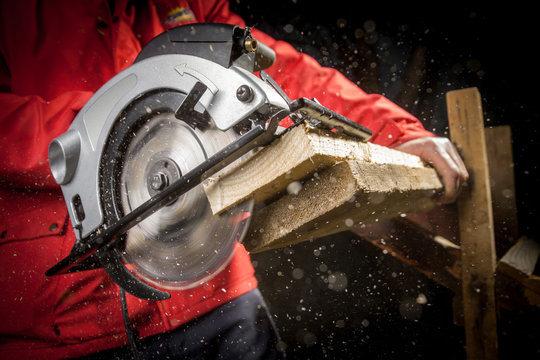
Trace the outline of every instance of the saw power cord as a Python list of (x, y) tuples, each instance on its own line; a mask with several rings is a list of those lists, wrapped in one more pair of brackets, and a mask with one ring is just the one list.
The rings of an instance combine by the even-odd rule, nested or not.
[(136, 345), (134, 333), (131, 328), (127, 306), (126, 296), (126, 292), (120, 287), (121, 302), (122, 306), (122, 311), (124, 324), (129, 344), (135, 360), (140, 360), (139, 352)]

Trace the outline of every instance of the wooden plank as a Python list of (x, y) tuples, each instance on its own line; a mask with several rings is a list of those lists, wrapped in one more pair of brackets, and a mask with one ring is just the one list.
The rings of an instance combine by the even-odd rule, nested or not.
[[(298, 181), (304, 180), (318, 171), (344, 161), (355, 161), (365, 168), (369, 167), (376, 172), (379, 167), (382, 173), (390, 171), (389, 166), (405, 172), (399, 174), (408, 178), (410, 189), (431, 189), (435, 191), (441, 190), (435, 170), (427, 166), (419, 157), (371, 143), (361, 142), (354, 138), (314, 128), (304, 124), (295, 128), (245, 161), (222, 174), (205, 182), (204, 188), (213, 212), (217, 214), (230, 207), (250, 197), (259, 203), (272, 198), (288, 189), (293, 194), (300, 188)], [(380, 184), (387, 186), (399, 180), (382, 179), (378, 185), (376, 175), (367, 186), (366, 191), (380, 190)], [(387, 170), (382, 169), (386, 166)]]
[(500, 259), (498, 268), (503, 264), (516, 270), (526, 276), (531, 276), (534, 270), (540, 254), (540, 244), (533, 240), (525, 237), (523, 237)]
[(455, 204), (449, 204), (434, 207), (425, 211), (418, 211), (407, 214), (407, 219), (434, 235), (438, 235), (447, 239), (457, 245), (459, 245), (459, 230), (457, 210)]
[(498, 305), (501, 309), (505, 309), (517, 313), (534, 313), (535, 308), (537, 312), (540, 308), (540, 277), (533, 274), (528, 276), (520, 272), (514, 268), (504, 263), (499, 263), (496, 279), (496, 288)]
[[(442, 190), (442, 185), (435, 170), (416, 156), (373, 144), (360, 142), (352, 138), (304, 126), (299, 126), (236, 167), (209, 181), (204, 188), (213, 209), (217, 213), (251, 196), (260, 204), (254, 213), (249, 233), (244, 242), (249, 251), (256, 252), (281, 247), (350, 229), (355, 226), (397, 216), (401, 213), (430, 208), (435, 205), (432, 199), (433, 195)], [(284, 191), (292, 184), (298, 185), (295, 191)]]
[[(402, 213), (434, 206), (433, 195), (442, 190), (442, 185), (435, 170), (416, 156), (370, 143), (360, 142), (356, 139), (303, 125), (295, 128), (245, 161), (205, 183), (205, 191), (214, 212), (218, 213), (249, 197), (254, 197), (257, 203), (265, 202), (263, 207), (254, 212), (249, 234), (244, 242), (249, 251), (256, 252), (281, 247), (350, 229), (354, 226), (396, 216)], [(285, 191), (292, 183), (298, 188), (293, 191)]]
[(484, 123), (480, 95), (476, 87), (448, 92), (446, 97), (451, 138), (461, 152), (466, 166), (470, 174), (469, 185), (458, 199), (458, 208), (462, 269), (462, 289), (467, 355), (467, 359), (496, 359), (498, 355), (497, 328), (495, 294), (495, 250), (488, 164), (485, 141)]
[(302, 136), (305, 125), (292, 130), (242, 163), (215, 178), (209, 179), (203, 186), (214, 214), (218, 214), (230, 207), (248, 198), (253, 197), (256, 203), (266, 200), (285, 190), (290, 184), (311, 174), (318, 169), (331, 165), (333, 160), (326, 156), (318, 156), (317, 152), (312, 152), (312, 145), (308, 136)]
[(252, 253), (286, 246), (347, 230), (359, 226), (398, 216), (403, 213), (433, 206), (432, 194), (442, 188), (437, 175), (433, 173), (431, 168), (421, 167), (410, 168), (403, 165), (379, 164), (368, 162), (350, 160), (340, 162), (328, 168), (318, 172), (317, 176), (305, 181), (297, 194), (288, 194), (269, 204), (254, 213), (249, 232), (244, 241), (247, 249)]
[(490, 183), (491, 189), (496, 249), (498, 257), (502, 256), (517, 242), (519, 233), (518, 228), (518, 220), (515, 191), (514, 166), (512, 147), (512, 136), (510, 126), (505, 125), (501, 126), (489, 127), (485, 129), (487, 154), (488, 158)]
[(518, 307), (526, 307), (531, 306), (540, 307), (540, 277), (533, 273), (539, 260), (540, 252), (540, 243), (526, 237), (522, 237), (499, 261), (497, 267), (497, 290), (501, 291), (498, 296), (502, 299), (501, 303), (508, 308), (515, 309), (517, 304)]
[(460, 250), (459, 246), (439, 235), (435, 235), (406, 218), (399, 217), (382, 221), (366, 226), (354, 228), (352, 232), (373, 245), (385, 251), (437, 283), (455, 292), (459, 291), (461, 273), (460, 262)]

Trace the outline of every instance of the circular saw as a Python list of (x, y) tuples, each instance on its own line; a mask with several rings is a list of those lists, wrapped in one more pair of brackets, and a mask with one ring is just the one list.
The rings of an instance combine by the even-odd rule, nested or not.
[(134, 64), (118, 74), (99, 89), (78, 114), (67, 131), (52, 141), (49, 147), (49, 162), (54, 178), (61, 187), (77, 240), (70, 253), (46, 272), (48, 276), (103, 267), (111, 278), (124, 290), (142, 299), (161, 300), (170, 296), (167, 290), (187, 289), (206, 282), (225, 268), (233, 256), (236, 243), (242, 240), (247, 231), (254, 202), (248, 200), (218, 215), (213, 215), (202, 187), (204, 181), (222, 171), (283, 134), (287, 130), (279, 127), (280, 121), (289, 116), (295, 125), (308, 121), (312, 124), (367, 140), (371, 134), (369, 130), (311, 99), (302, 98), (291, 101), (268, 74), (262, 71), (274, 63), (275, 55), (273, 51), (253, 38), (249, 28), (214, 23), (186, 25), (171, 29), (155, 38), (142, 49)]

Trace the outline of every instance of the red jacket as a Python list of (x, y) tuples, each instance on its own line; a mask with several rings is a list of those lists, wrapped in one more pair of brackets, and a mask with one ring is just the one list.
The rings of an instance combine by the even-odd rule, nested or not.
[[(143, 45), (169, 27), (191, 22), (224, 22), (245, 25), (239, 17), (229, 12), (228, 2), (220, 0), (199, 1), (150, 0), (136, 8), (125, 0), (117, 0), (115, 11), (109, 11), (108, 1), (43, 1), (20, 0), (0, 2), (0, 282), (0, 358), (57, 358), (74, 357), (126, 344), (118, 287), (108, 278), (102, 269), (46, 278), (43, 272), (69, 253), (75, 239), (60, 190), (52, 178), (47, 161), (48, 143), (67, 129), (76, 114), (95, 91), (115, 74), (131, 64)], [(254, 30), (254, 36), (277, 51), (277, 62), (268, 72), (292, 98), (315, 97), (324, 105), (372, 129), (375, 143), (391, 146), (421, 136), (431, 136), (414, 117), (379, 95), (368, 95), (334, 70), (320, 67), (312, 58), (297, 52), (289, 45)], [(171, 299), (157, 302), (145, 301), (128, 295), (128, 308), (132, 322), (143, 337), (170, 330), (257, 286), (249, 256), (240, 244), (234, 258), (226, 269), (205, 285), (187, 291), (173, 291)]]

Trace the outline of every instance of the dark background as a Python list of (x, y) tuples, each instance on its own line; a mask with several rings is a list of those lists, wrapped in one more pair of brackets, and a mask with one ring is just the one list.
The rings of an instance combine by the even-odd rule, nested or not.
[[(536, 98), (538, 74), (536, 12), (530, 7), (513, 3), (501, 8), (491, 5), (460, 4), (456, 2), (419, 7), (381, 2), (377, 4), (342, 0), (323, 3), (304, 0), (282, 0), (267, 2), (231, 0), (231, 9), (243, 17), (248, 26), (254, 26), (278, 39), (286, 40), (299, 50), (312, 56), (323, 65), (336, 68), (367, 92), (383, 94), (418, 117), (426, 128), (441, 136), (447, 136), (445, 93), (451, 90), (477, 86), (482, 96), (486, 126), (511, 125), (519, 228), (520, 234), (538, 240), (534, 199), (537, 198), (536, 181), (538, 173), (536, 145), (538, 111)], [(253, 256), (262, 290), (270, 305), (291, 358), (465, 359), (463, 328), (452, 323), (452, 293), (350, 233), (339, 235)], [(525, 313), (502, 314), (499, 326), (500, 359), (513, 358), (518, 350), (524, 352), (525, 358), (538, 358), (540, 351), (537, 335), (539, 321)]]

